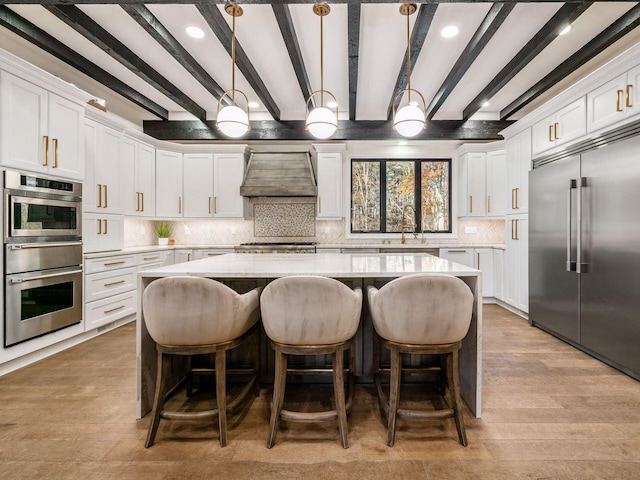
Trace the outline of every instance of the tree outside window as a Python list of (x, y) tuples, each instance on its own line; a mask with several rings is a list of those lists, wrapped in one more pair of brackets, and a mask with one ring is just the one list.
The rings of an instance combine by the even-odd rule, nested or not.
[(400, 233), (403, 213), (405, 217), (405, 229), (428, 233), (451, 233), (451, 160), (432, 159), (410, 160), (367, 159), (352, 161), (351, 187), (351, 231), (355, 233)]

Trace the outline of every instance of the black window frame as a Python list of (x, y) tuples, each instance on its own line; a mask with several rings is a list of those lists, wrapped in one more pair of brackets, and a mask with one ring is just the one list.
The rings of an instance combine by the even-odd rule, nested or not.
[[(350, 213), (349, 217), (350, 229), (350, 233), (367, 235), (378, 234), (401, 234), (401, 231), (386, 231), (386, 219), (387, 211), (386, 207), (387, 193), (387, 189), (386, 166), (387, 162), (414, 162), (414, 202), (413, 206), (416, 212), (421, 211), (420, 199), (422, 198), (422, 174), (421, 166), (422, 162), (444, 162), (448, 163), (448, 197), (447, 201), (448, 217), (448, 230), (422, 231), (422, 215), (416, 215), (416, 231), (426, 235), (433, 234), (449, 234), (453, 232), (452, 198), (453, 198), (452, 185), (452, 158), (408, 158), (352, 158), (350, 165)], [(353, 168), (354, 162), (370, 162), (379, 164), (380, 200), (380, 230), (373, 231), (353, 230), (353, 211), (354, 207), (353, 198)]]

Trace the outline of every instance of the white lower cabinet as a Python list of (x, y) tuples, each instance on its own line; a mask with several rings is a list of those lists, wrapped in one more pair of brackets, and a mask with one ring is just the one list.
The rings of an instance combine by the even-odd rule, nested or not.
[(439, 257), (464, 265), (474, 267), (475, 269), (474, 248), (440, 248), (439, 253)]
[(136, 286), (136, 255), (117, 255), (94, 258), (85, 260), (84, 302), (85, 332), (94, 329), (131, 315), (135, 315), (137, 307)]
[(528, 295), (528, 215), (523, 215), (507, 215), (506, 224), (506, 246), (504, 262), (505, 262), (505, 294), (504, 301), (508, 304), (528, 314), (528, 306), (529, 302)]
[(219, 248), (198, 249), (194, 249), (192, 259), (199, 259), (231, 253), (234, 253), (234, 248), (229, 248), (221, 247)]
[(174, 254), (173, 250), (164, 250), (160, 251), (155, 251), (137, 254), (137, 261), (138, 271), (148, 270), (151, 269), (174, 264)]
[(124, 216), (115, 214), (113, 215), (106, 215), (94, 213), (85, 213), (83, 216), (83, 247), (84, 253), (91, 253), (120, 250), (123, 248), (124, 240)]
[(497, 249), (493, 249), (493, 287), (494, 297), (499, 300), (504, 300), (504, 250), (496, 248)]
[(481, 270), (482, 274), (482, 291), (483, 297), (495, 297), (495, 292), (494, 285), (496, 276), (502, 277), (502, 270), (496, 271), (494, 267), (494, 248), (441, 248), (439, 251), (439, 257)]
[(193, 256), (193, 250), (191, 249), (178, 249), (174, 250), (174, 263), (176, 264), (181, 263), (188, 262), (194, 259)]

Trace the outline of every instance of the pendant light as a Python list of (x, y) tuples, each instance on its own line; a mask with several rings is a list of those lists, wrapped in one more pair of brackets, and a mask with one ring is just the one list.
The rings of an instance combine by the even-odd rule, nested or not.
[[(406, 16), (407, 20), (407, 88), (398, 93), (394, 99), (393, 106), (393, 128), (401, 135), (405, 137), (414, 137), (422, 130), (426, 128), (426, 117), (425, 112), (426, 108), (424, 98), (420, 92), (411, 88), (411, 72), (410, 49), (410, 29), (409, 16), (416, 12), (417, 8), (416, 4), (405, 3), (400, 6), (400, 13)], [(396, 106), (404, 93), (407, 93), (407, 104), (396, 111)], [(422, 103), (422, 107), (418, 106), (417, 102), (411, 100), (412, 91), (418, 96)]]
[[(323, 17), (330, 13), (330, 7), (326, 4), (315, 4), (313, 7), (313, 12), (320, 17), (320, 89), (311, 93), (306, 103), (306, 115), (305, 128), (316, 138), (321, 139), (325, 139), (334, 134), (338, 126), (338, 118), (337, 102), (335, 96), (328, 91), (324, 90), (323, 79)], [(324, 99), (325, 95), (331, 97), (335, 105), (335, 112), (324, 106)], [(320, 105), (309, 112), (309, 105), (312, 98), (317, 95), (320, 95)]]
[[(218, 102), (217, 118), (216, 119), (218, 129), (225, 135), (229, 137), (236, 138), (243, 136), (250, 129), (248, 98), (242, 91), (235, 89), (235, 22), (236, 18), (242, 15), (243, 11), (240, 6), (228, 3), (225, 7), (225, 12), (233, 17), (232, 26), (232, 48), (231, 52), (232, 66), (232, 85), (231, 89), (224, 92)], [(236, 94), (242, 95), (245, 101), (246, 111), (236, 105)], [(222, 102), (225, 96), (231, 98), (231, 104), (221, 108)]]

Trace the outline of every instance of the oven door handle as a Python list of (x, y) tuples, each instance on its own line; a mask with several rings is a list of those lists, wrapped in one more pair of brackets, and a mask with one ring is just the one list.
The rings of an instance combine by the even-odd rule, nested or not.
[(12, 244), (8, 246), (9, 250), (18, 250), (40, 248), (60, 247), (69, 246), (81, 246), (83, 242), (65, 242), (61, 243), (48, 243), (26, 244)]
[(56, 273), (36, 276), (35, 277), (21, 278), (13, 278), (9, 280), (9, 285), (17, 284), (30, 281), (38, 280), (70, 275), (73, 274), (82, 273), (82, 269), (73, 270)]

